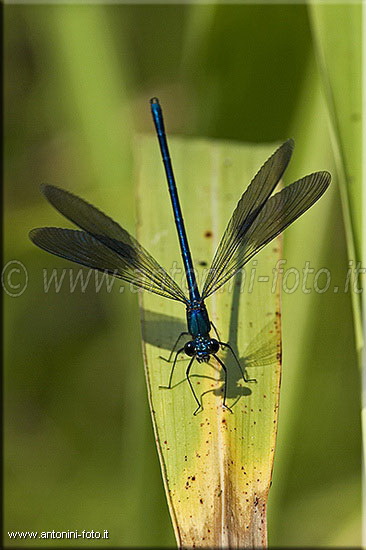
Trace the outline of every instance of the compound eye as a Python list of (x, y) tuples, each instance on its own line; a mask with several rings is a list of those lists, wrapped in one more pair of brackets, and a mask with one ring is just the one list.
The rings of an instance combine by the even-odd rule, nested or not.
[(196, 351), (194, 342), (192, 341), (190, 341), (185, 344), (184, 349), (185, 354), (191, 357), (195, 354)]
[(210, 351), (210, 353), (214, 353), (218, 352), (220, 347), (219, 342), (215, 339), (211, 339), (209, 343)]

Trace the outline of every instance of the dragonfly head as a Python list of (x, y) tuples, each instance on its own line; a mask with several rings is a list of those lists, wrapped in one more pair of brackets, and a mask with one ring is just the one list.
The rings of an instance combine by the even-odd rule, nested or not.
[(211, 355), (219, 351), (220, 344), (216, 339), (204, 337), (198, 337), (191, 340), (185, 344), (184, 350), (186, 354), (190, 357), (195, 356), (199, 363), (204, 362), (208, 362)]
[(187, 342), (184, 347), (184, 351), (187, 356), (192, 357), (196, 354), (196, 351), (195, 340), (191, 340)]

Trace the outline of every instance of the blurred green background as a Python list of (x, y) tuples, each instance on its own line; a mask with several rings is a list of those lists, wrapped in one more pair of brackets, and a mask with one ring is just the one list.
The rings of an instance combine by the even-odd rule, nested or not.
[[(284, 235), (286, 266), (329, 268), (332, 278), (331, 291), (283, 293), (283, 330), (284, 356), (278, 444), (269, 507), (269, 541), (271, 546), (360, 546), (361, 516), (360, 386), (351, 292), (332, 292), (334, 283), (344, 288), (352, 239), (344, 230), (344, 197), (349, 195), (352, 233), (357, 237), (359, 221), (355, 212), (360, 199), (357, 180), (348, 195), (331, 147), (332, 128), (315, 40), (321, 30), (309, 6), (285, 5), (88, 5), (7, 5), (4, 9), (5, 24), (4, 261), (20, 260), (28, 272), (28, 285), (18, 298), (4, 294), (5, 405), (5, 545), (39, 547), (39, 542), (10, 542), (6, 531), (109, 529), (111, 546), (174, 546), (174, 538), (164, 494), (147, 402), (140, 345), (139, 315), (136, 296), (126, 293), (76, 289), (72, 293), (65, 282), (60, 292), (43, 290), (43, 269), (69, 269), (72, 265), (36, 249), (27, 238), (30, 228), (46, 225), (70, 226), (39, 194), (39, 184), (45, 182), (64, 187), (89, 200), (134, 233), (135, 211), (133, 148), (136, 132), (153, 132), (148, 101), (154, 95), (161, 99), (169, 133), (252, 142), (275, 142), (293, 136), (297, 146), (285, 183), (314, 170), (329, 169), (334, 181), (323, 200)], [(338, 98), (347, 94), (349, 74), (337, 74)], [(23, 284), (24, 272), (13, 273), (12, 284)], [(347, 19), (334, 17), (333, 31)], [(352, 112), (353, 123), (359, 124), (360, 112)], [(61, 541), (58, 546), (75, 546), (75, 542)], [(44, 541), (41, 546), (55, 546), (55, 541)], [(324, 15), (325, 26), (333, 12)], [(336, 93), (334, 110), (340, 109)], [(352, 160), (354, 170), (360, 159)]]

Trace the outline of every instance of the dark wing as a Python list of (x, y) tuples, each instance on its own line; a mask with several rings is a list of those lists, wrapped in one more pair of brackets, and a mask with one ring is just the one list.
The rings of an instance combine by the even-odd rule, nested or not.
[(160, 295), (182, 302), (186, 304), (187, 300), (183, 292), (175, 282), (150, 254), (125, 230), (114, 221), (96, 208), (73, 194), (53, 186), (43, 185), (42, 190), (49, 202), (61, 213), (71, 221), (80, 227), (84, 231), (73, 231), (55, 228), (42, 228), (33, 230), (30, 234), (31, 240), (40, 247), (54, 254), (101, 271), (107, 271), (126, 281)]
[(269, 159), (264, 164), (253, 179), (239, 201), (234, 211), (215, 254), (211, 267), (206, 279), (203, 290), (203, 298), (208, 296), (214, 291), (215, 281), (221, 277), (231, 257), (235, 255), (238, 248), (242, 240), (242, 236), (259, 214), (261, 210), (281, 178), (290, 160), (294, 146), (294, 141), (289, 139), (277, 149)]
[[(262, 208), (260, 212), (249, 225), (244, 221), (242, 226), (234, 227), (230, 221), (227, 229), (220, 243), (211, 268), (204, 285), (202, 297), (206, 298), (224, 284), (240, 270), (251, 258), (315, 203), (319, 199), (329, 186), (331, 177), (328, 172), (323, 171), (311, 174), (295, 182), (269, 198)], [(220, 262), (216, 262), (216, 257), (220, 257)]]

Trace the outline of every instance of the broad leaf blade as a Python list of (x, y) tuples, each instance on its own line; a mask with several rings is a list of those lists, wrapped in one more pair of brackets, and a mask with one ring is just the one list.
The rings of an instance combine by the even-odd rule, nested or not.
[[(250, 378), (256, 378), (257, 383), (242, 383), (238, 369), (230, 356), (221, 351), (220, 356), (228, 366), (228, 404), (233, 407), (233, 415), (222, 409), (223, 374), (214, 360), (208, 365), (195, 364), (192, 378), (197, 394), (202, 396), (204, 410), (194, 417), (195, 403), (185, 378), (187, 359), (178, 362), (174, 377), (175, 387), (169, 391), (158, 387), (167, 384), (171, 366), (158, 356), (167, 357), (180, 331), (186, 330), (185, 309), (181, 304), (144, 293), (141, 297), (145, 366), (155, 433), (170, 510), (178, 544), (184, 546), (262, 547), (266, 545), (266, 505), (271, 476), (276, 434), (280, 376), (280, 320), (278, 285), (273, 293), (273, 270), (281, 252), (278, 238), (262, 251), (246, 268), (245, 272), (207, 300), (209, 313), (223, 341), (230, 341)], [(199, 266), (198, 281), (202, 283), (204, 269), (208, 267), (225, 226), (242, 193), (259, 167), (276, 147), (250, 146), (172, 139), (171, 144), (173, 163), (195, 265)], [(157, 143), (153, 136), (139, 139), (139, 185), (138, 190), (139, 218), (138, 237), (144, 245), (172, 275), (175, 269), (177, 283), (185, 285), (174, 222)], [(260, 277), (269, 277), (266, 283)]]

